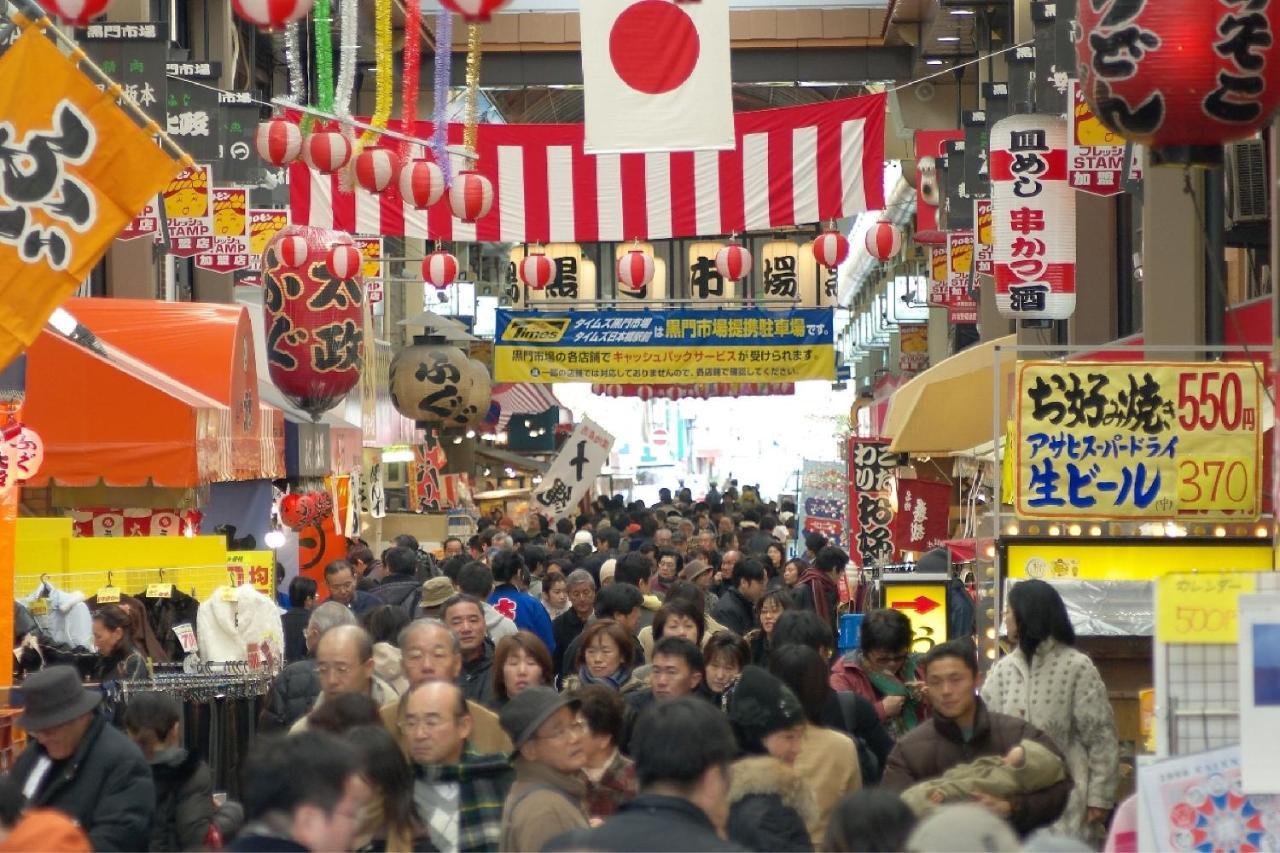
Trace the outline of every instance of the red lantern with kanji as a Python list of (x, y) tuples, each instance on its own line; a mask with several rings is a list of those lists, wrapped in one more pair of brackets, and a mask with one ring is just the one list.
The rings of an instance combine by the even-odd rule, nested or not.
[(735, 281), (748, 277), (752, 271), (753, 261), (750, 251), (736, 243), (731, 243), (720, 249), (716, 256), (716, 268), (724, 279)]
[(508, 4), (511, 0), (440, 0), (442, 6), (460, 15), (469, 23), (481, 23), (489, 21), (491, 15)]
[(417, 209), (425, 209), (435, 204), (443, 197), (446, 188), (443, 173), (439, 166), (433, 161), (424, 159), (415, 159), (404, 164), (399, 175), (399, 187), (402, 197)]
[(829, 269), (834, 269), (846, 260), (849, 254), (850, 246), (848, 239), (837, 230), (828, 230), (813, 240), (812, 248), (814, 256), (819, 264)]
[[(282, 230), (268, 245), (262, 257), (267, 358), (270, 378), (292, 404), (316, 418), (339, 402), (359, 381), (364, 353), (363, 326), (363, 295), (357, 263), (351, 277), (339, 279), (328, 267), (329, 250), (338, 245), (354, 247), (350, 235), (332, 230), (296, 225)], [(300, 265), (288, 263), (280, 252), (285, 245), (296, 245), (299, 238), (307, 243), (307, 261)]]
[(634, 249), (627, 252), (617, 262), (617, 274), (619, 282), (629, 290), (635, 292), (641, 292), (653, 279), (655, 272), (655, 266), (653, 258), (647, 253), (638, 249)]
[(354, 244), (346, 243), (340, 243), (329, 249), (326, 261), (326, 269), (332, 277), (338, 280), (346, 280), (358, 277), (362, 270), (363, 258), (360, 251)]
[(255, 147), (260, 159), (276, 167), (287, 165), (298, 159), (302, 150), (302, 137), (300, 127), (291, 120), (284, 118), (273, 118), (258, 125), (255, 134)]
[(1253, 135), (1268, 123), (1280, 101), (1280, 2), (1235, 0), (1147, 0), (1143, 2), (1100, 2), (1093, 0), (1079, 5), (1078, 73), (1081, 89), (1095, 116), (1106, 127), (1130, 141), (1150, 146), (1156, 161), (1214, 163), (1222, 161), (1221, 145)]
[(51, 15), (64, 23), (76, 26), (83, 26), (105, 13), (113, 0), (39, 0), (40, 5)]
[(449, 202), (454, 216), (465, 223), (473, 223), (487, 215), (493, 203), (493, 187), (491, 181), (483, 175), (474, 171), (461, 171), (455, 175), (453, 183), (449, 190)]
[(422, 261), (422, 273), (424, 281), (435, 288), (442, 290), (453, 284), (457, 277), (459, 269), (458, 259), (453, 255), (442, 250), (430, 253)]
[(304, 17), (311, 11), (315, 0), (232, 0), (232, 8), (238, 16), (265, 30), (277, 30)]
[(304, 141), (303, 154), (304, 159), (311, 168), (323, 174), (332, 174), (342, 169), (349, 162), (352, 152), (351, 142), (338, 130), (312, 132)]
[(308, 509), (301, 494), (295, 493), (285, 494), (280, 500), (277, 509), (280, 522), (291, 530), (299, 531), (308, 523)]
[(887, 220), (880, 220), (867, 231), (864, 240), (866, 251), (875, 259), (882, 262), (887, 261), (897, 256), (901, 249), (903, 240), (901, 230), (894, 224)]
[(525, 257), (519, 264), (518, 273), (521, 281), (533, 290), (538, 291), (544, 290), (554, 279), (556, 270), (554, 262), (543, 253), (533, 253)]
[(44, 456), (44, 447), (42, 439), (31, 427), (20, 423), (14, 423), (5, 427), (0, 433), (0, 496), (20, 483), (33, 477), (40, 470)]
[(365, 190), (372, 193), (380, 193), (387, 189), (397, 178), (399, 173), (400, 157), (393, 151), (386, 148), (370, 148), (363, 151), (357, 156), (354, 170), (357, 183)]

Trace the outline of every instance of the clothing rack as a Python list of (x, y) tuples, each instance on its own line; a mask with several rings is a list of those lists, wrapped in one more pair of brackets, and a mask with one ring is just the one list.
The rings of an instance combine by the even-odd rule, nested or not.
[(19, 574), (14, 576), (14, 594), (18, 599), (34, 592), (45, 580), (64, 591), (78, 591), (92, 597), (101, 588), (111, 586), (131, 595), (138, 595), (151, 584), (168, 583), (202, 601), (207, 599), (220, 586), (238, 586), (243, 581), (225, 562), (205, 565), (141, 568), (122, 568), (107, 570), (44, 573), (40, 574)]

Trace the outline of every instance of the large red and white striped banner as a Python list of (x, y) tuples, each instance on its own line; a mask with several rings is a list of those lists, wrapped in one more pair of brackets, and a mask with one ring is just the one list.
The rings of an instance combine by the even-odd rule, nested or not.
[[(290, 193), (293, 222), (372, 236), (389, 235), (441, 240), (499, 242), (611, 242), (716, 236), (822, 222), (883, 208), (883, 143), (886, 97), (879, 94), (798, 107), (740, 113), (735, 116), (736, 150), (592, 155), (583, 153), (583, 125), (484, 124), (478, 130), (479, 169), (496, 185), (491, 213), (472, 225), (454, 218), (445, 201), (421, 212), (405, 202), (394, 188), (376, 196), (358, 187), (352, 192), (341, 191), (339, 176), (320, 175), (299, 161), (290, 166)], [(414, 136), (427, 140), (433, 132), (429, 122), (417, 122)], [(462, 125), (450, 125), (450, 144), (462, 143)]]

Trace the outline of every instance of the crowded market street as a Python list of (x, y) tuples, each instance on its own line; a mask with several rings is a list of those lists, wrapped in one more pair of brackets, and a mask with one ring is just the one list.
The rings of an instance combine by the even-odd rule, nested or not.
[(0, 588), (14, 652), (0, 657), (0, 851), (1280, 851), (1280, 475), (1275, 397), (1280, 386), (1280, 0), (0, 0)]

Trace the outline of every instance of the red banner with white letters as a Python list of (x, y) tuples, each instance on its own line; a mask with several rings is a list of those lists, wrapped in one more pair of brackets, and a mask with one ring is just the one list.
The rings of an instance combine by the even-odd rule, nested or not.
[(901, 551), (923, 552), (935, 547), (946, 539), (949, 531), (949, 520), (951, 488), (949, 484), (916, 479), (899, 479), (897, 486), (898, 503), (894, 521), (894, 542)]

